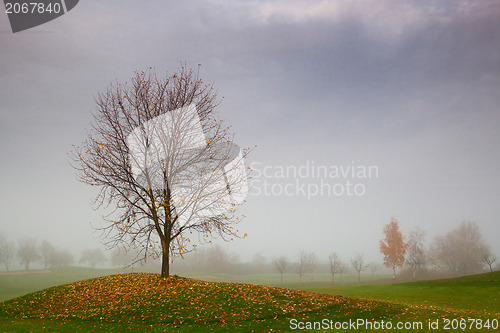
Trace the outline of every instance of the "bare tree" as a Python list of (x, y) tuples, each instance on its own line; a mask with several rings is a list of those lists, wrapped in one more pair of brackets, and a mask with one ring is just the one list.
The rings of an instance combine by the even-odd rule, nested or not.
[(65, 250), (59, 249), (55, 247), (49, 242), (45, 239), (40, 245), (39, 249), (40, 251), (41, 257), (44, 263), (44, 268), (47, 269), (47, 267), (55, 267), (64, 266), (70, 264), (73, 260), (73, 256)]
[(40, 252), (42, 259), (44, 263), (44, 267), (46, 270), (49, 263), (51, 255), (54, 253), (55, 249), (53, 245), (49, 242), (47, 240), (43, 240), (41, 244), (40, 245)]
[(379, 268), (379, 264), (375, 263), (376, 262), (371, 262), (368, 266), (369, 269), (372, 274), (372, 279), (374, 276), (375, 272), (377, 272)]
[(236, 213), (236, 206), (244, 202), (247, 188), (245, 167), (242, 161), (249, 150), (242, 150), (232, 142), (233, 136), (228, 126), (216, 116), (215, 109), (218, 104), (217, 94), (211, 85), (204, 84), (195, 70), (181, 67), (179, 73), (160, 79), (152, 69), (138, 73), (132, 78), (130, 85), (114, 84), (96, 97), (97, 109), (91, 129), (82, 145), (75, 147), (70, 156), (81, 182), (98, 187), (100, 191), (95, 200), (96, 210), (102, 206), (114, 208), (113, 212), (105, 217), (105, 223), (100, 229), (108, 240), (107, 244), (110, 248), (118, 246), (134, 247), (140, 251), (142, 261), (149, 257), (162, 258), (161, 277), (169, 276), (170, 258), (193, 250), (188, 235), (197, 234), (200, 240), (220, 236), (225, 240), (240, 236), (233, 226), (241, 220)]
[(335, 276), (335, 274), (340, 272), (343, 264), (338, 254), (334, 252), (330, 254), (328, 258), (329, 260), (329, 265), (332, 278), (332, 284), (334, 284)]
[(6, 271), (9, 271), (10, 268), (15, 254), (15, 245), (7, 240), (5, 236), (2, 234), (0, 234), (0, 262), (5, 265)]
[(29, 270), (29, 265), (33, 262), (39, 260), (40, 258), (38, 251), (37, 241), (32, 238), (24, 238), (19, 241), (19, 247), (18, 245), (17, 255), (20, 260), (21, 264), (25, 264), (25, 270)]
[(207, 265), (207, 259), (208, 253), (207, 249), (202, 247), (198, 247), (195, 251), (190, 254), (190, 259), (192, 263), (192, 266), (194, 266), (195, 271), (199, 272), (204, 270)]
[(206, 260), (208, 267), (210, 271), (218, 273), (227, 272), (228, 268), (230, 264), (230, 256), (225, 249), (220, 246), (221, 245), (216, 244), (215, 246), (211, 247), (207, 250), (207, 256)]
[(102, 252), (100, 249), (89, 249), (82, 251), (82, 252), (79, 263), (87, 263), (89, 264), (91, 268), (95, 268), (95, 266), (106, 261), (106, 257)]
[(481, 256), (483, 261), (488, 265), (490, 272), (492, 272), (493, 271), (492, 266), (495, 261), (496, 261), (496, 257), (492, 254), (490, 247), (486, 245), (484, 245), (481, 251)]
[(308, 255), (305, 251), (301, 251), (299, 254), (298, 262), (296, 268), (297, 273), (299, 276), (299, 281), (302, 281), (302, 275), (306, 272), (307, 268), (307, 265)]
[(265, 265), (266, 261), (266, 259), (260, 252), (256, 252), (253, 257), (252, 259), (252, 263), (255, 265), (260, 266)]
[(280, 257), (274, 260), (273, 263), (274, 268), (280, 273), (280, 275), (281, 285), (283, 282), (283, 275), (286, 270), (288, 267), (288, 260), (286, 256), (280, 256)]
[(405, 265), (409, 267), (412, 271), (412, 274), (415, 279), (416, 273), (424, 269), (426, 264), (426, 258), (424, 245), (423, 240), (424, 242), (425, 232), (418, 227), (410, 232), (408, 241), (407, 243), (408, 247), (406, 252)]
[(482, 257), (483, 248), (486, 245), (480, 233), (478, 225), (475, 222), (467, 221), (460, 224), (460, 226), (450, 231), (443, 236), (437, 236), (431, 249), (433, 264), (437, 267), (461, 274), (469, 274), (479, 272), (484, 268), (484, 260)]
[(365, 270), (367, 267), (364, 260), (364, 255), (361, 253), (356, 253), (355, 257), (351, 259), (351, 264), (353, 268), (354, 268), (358, 275), (358, 282), (360, 282), (360, 275), (361, 271)]
[(73, 255), (67, 251), (62, 249), (56, 248), (51, 252), (47, 263), (49, 267), (57, 267), (66, 266), (70, 264), (74, 261)]
[(127, 267), (132, 266), (134, 262), (137, 257), (137, 253), (136, 253), (131, 250), (129, 250), (121, 248), (117, 248), (112, 252), (111, 257), (111, 264), (114, 266), (118, 266), (123, 268)]
[(251, 269), (254, 273), (265, 272), (267, 269), (266, 257), (260, 252), (256, 252), (253, 257), (252, 259), (251, 266), (250, 264)]
[(238, 253), (229, 253), (229, 264), (233, 266), (240, 264), (240, 257)]
[(341, 262), (339, 266), (338, 271), (340, 275), (340, 279), (342, 282), (343, 277), (343, 273), (344, 274), (348, 272), (349, 272), (349, 267), (348, 263)]
[(318, 260), (317, 256), (314, 252), (310, 252), (312, 253), (307, 254), (306, 259), (306, 264), (307, 270), (311, 273), (313, 281), (314, 280), (316, 279), (316, 272), (318, 264)]

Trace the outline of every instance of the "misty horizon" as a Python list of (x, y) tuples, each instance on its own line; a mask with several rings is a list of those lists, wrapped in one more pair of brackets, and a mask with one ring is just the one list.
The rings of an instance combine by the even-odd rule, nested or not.
[(102, 2), (87, 0), (56, 20), (13, 35), (6, 15), (0, 15), (0, 87), (0, 154), (1, 190), (0, 231), (12, 242), (25, 237), (50, 240), (56, 247), (70, 250), (77, 259), (83, 249), (103, 248), (91, 225), (100, 226), (104, 211), (94, 211), (89, 201), (98, 192), (78, 182), (66, 155), (83, 140), (96, 108), (94, 97), (112, 82), (127, 82), (135, 72), (154, 67), (159, 75), (173, 74), (182, 63), (200, 68), (200, 76), (218, 89), (222, 101), (216, 110), (235, 132), (235, 140), (241, 148), (254, 147), (244, 164), (254, 167), (257, 176), (250, 180), (250, 193), (240, 211), (246, 216), (237, 227), (244, 238), (225, 243), (220, 240), (213, 241), (246, 261), (259, 251), (271, 259), (286, 254), (293, 261), (301, 250), (315, 253), (325, 262), (329, 253), (336, 252), (346, 260), (360, 251), (371, 261), (382, 262), (379, 246), (383, 228), (394, 215), (405, 235), (419, 225), (426, 233), (426, 246), (464, 221), (475, 221), (492, 252), (500, 256), (499, 232), (500, 164), (500, 127), (499, 96), (500, 78), (499, 5), (489, 1), (448, 1), (437, 3), (426, 1), (383, 1), (367, 6), (362, 2), (342, 3), (294, 1), (293, 6), (282, 1), (249, 3), (210, 1), (206, 3), (153, 1), (146, 6), (120, 6), (118, 1)]

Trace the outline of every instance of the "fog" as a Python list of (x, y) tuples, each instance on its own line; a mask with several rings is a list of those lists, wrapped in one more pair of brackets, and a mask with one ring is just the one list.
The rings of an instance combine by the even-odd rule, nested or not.
[(250, 193), (240, 211), (247, 217), (237, 227), (247, 237), (229, 242), (213, 241), (248, 262), (260, 251), (269, 261), (283, 254), (296, 261), (301, 251), (314, 252), (324, 264), (333, 250), (346, 260), (362, 252), (368, 261), (383, 262), (379, 249), (383, 227), (395, 216), (404, 235), (417, 226), (426, 232), (426, 244), (466, 220), (475, 221), (495, 254), (500, 256), (500, 205), (500, 61), (500, 4), (489, 0), (471, 1), (330, 1), (161, 1), (135, 2), (86, 0), (58, 19), (32, 29), (12, 34), (6, 14), (0, 14), (0, 232), (13, 242), (28, 236), (71, 251), (77, 261), (83, 249), (104, 248), (90, 223), (100, 225), (102, 212), (93, 210), (89, 199), (97, 193), (90, 187), (77, 181), (66, 154), (84, 139), (95, 109), (94, 96), (112, 83), (129, 81), (134, 71), (154, 67), (159, 74), (176, 71), (181, 63), (194, 67), (201, 63), (201, 78), (214, 84), (224, 98), (217, 110), (236, 132), (235, 142), (242, 147), (255, 147), (245, 162), (254, 169)]

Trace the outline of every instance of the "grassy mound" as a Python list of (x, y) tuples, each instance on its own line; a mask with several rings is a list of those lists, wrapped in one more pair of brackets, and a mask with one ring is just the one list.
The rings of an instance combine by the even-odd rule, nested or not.
[(70, 284), (45, 290), (6, 302), (7, 313), (13, 317), (65, 320), (74, 318), (91, 321), (112, 320), (118, 322), (138, 321), (147, 324), (183, 324), (196, 322), (204, 324), (225, 323), (232, 321), (275, 317), (288, 313), (297, 313), (316, 310), (326, 305), (334, 306), (343, 303), (344, 299), (295, 291), (259, 286), (224, 283), (213, 283), (174, 276), (164, 279), (155, 274), (140, 273), (114, 275)]
[(290, 319), (302, 321), (320, 321), (326, 318), (334, 322), (362, 319), (369, 320), (412, 321), (446, 317), (451, 312), (428, 308), (410, 307), (389, 303), (318, 294), (301, 291), (247, 284), (221, 283), (208, 282), (174, 276), (164, 279), (155, 274), (141, 273), (125, 273), (87, 280), (51, 288), (8, 301), (0, 305), (0, 326), (5, 330), (14, 332), (27, 331), (70, 331), (117, 332), (121, 331), (150, 332), (154, 331), (199, 332), (214, 330), (236, 332), (290, 331)]

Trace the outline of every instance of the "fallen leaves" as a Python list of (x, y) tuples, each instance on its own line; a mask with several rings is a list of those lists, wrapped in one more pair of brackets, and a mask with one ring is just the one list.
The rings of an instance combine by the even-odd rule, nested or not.
[(331, 319), (362, 318), (387, 318), (394, 320), (420, 313), (422, 309), (384, 302), (356, 299), (258, 285), (246, 284), (208, 282), (175, 276), (165, 279), (156, 274), (140, 273), (128, 273), (108, 276), (64, 285), (48, 289), (5, 302), (0, 307), (0, 314), (13, 318), (23, 318), (61, 321), (80, 321), (96, 323), (113, 323), (119, 326), (138, 325), (145, 325), (163, 328), (181, 326), (186, 327), (223, 327), (229, 325), (237, 326), (275, 322), (286, 327), (290, 318), (299, 318), (303, 321), (321, 314)]
[(317, 310), (325, 306), (338, 305), (344, 302), (343, 298), (248, 284), (216, 283), (172, 276), (164, 280), (155, 274), (135, 273), (113, 275), (69, 284), (48, 289), (6, 302), (3, 310), (11, 315), (26, 318), (51, 319), (72, 319), (106, 321), (138, 321), (157, 323), (217, 323), (222, 325), (239, 320), (247, 320), (278, 317), (286, 314)]

